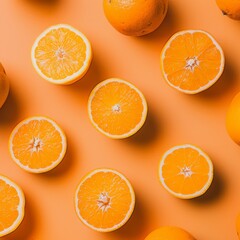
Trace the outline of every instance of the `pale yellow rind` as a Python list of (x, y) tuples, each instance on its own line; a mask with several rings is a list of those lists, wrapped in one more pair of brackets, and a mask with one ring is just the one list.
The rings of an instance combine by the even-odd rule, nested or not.
[[(176, 146), (172, 148), (165, 152), (159, 163), (159, 169), (158, 173), (159, 179), (163, 187), (171, 194), (176, 197), (183, 199), (190, 199), (203, 195), (209, 188), (212, 182), (213, 178), (213, 165), (211, 160), (207, 154), (197, 147), (191, 144), (186, 144), (182, 145)], [(177, 193), (171, 190), (165, 183), (162, 172), (162, 169), (164, 165), (166, 157), (174, 151), (182, 148), (191, 148), (195, 150), (206, 159), (207, 162), (209, 167), (208, 180), (202, 189), (194, 193), (190, 194), (185, 194)]]
[[(35, 173), (42, 173), (47, 172), (51, 170), (57, 166), (63, 159), (65, 155), (67, 148), (67, 141), (66, 136), (62, 129), (58, 126), (56, 122), (55, 122), (51, 119), (47, 117), (41, 116), (35, 116), (26, 119), (22, 121), (15, 127), (10, 136), (9, 141), (9, 151), (12, 158), (17, 165), (28, 172)], [(47, 121), (53, 125), (56, 130), (57, 131), (58, 131), (61, 137), (62, 141), (62, 150), (60, 154), (58, 159), (57, 159), (49, 166), (45, 168), (33, 169), (26, 166), (21, 163), (15, 156), (12, 149), (13, 149), (13, 139), (15, 135), (22, 126), (29, 123), (29, 122), (33, 120), (42, 120)]]
[[(110, 138), (115, 139), (123, 139), (129, 137), (133, 135), (144, 125), (147, 115), (147, 113), (148, 109), (146, 100), (144, 96), (141, 92), (141, 91), (137, 89), (134, 85), (124, 80), (117, 78), (112, 78), (105, 80), (96, 85), (94, 89), (92, 91), (89, 97), (88, 104), (88, 114), (91, 122), (94, 127), (100, 132)], [(128, 132), (124, 134), (118, 135), (113, 135), (109, 133), (104, 131), (100, 128), (99, 128), (97, 124), (93, 119), (91, 112), (91, 103), (97, 91), (104, 86), (112, 82), (116, 82), (123, 83), (127, 85), (131, 88), (135, 90), (139, 95), (142, 101), (143, 108), (142, 117), (139, 123), (132, 129)]]
[[(118, 229), (121, 227), (128, 221), (132, 214), (134, 210), (135, 204), (135, 194), (130, 182), (129, 181), (124, 175), (115, 170), (106, 168), (102, 168), (104, 169), (96, 169), (87, 174), (85, 177), (83, 177), (81, 181), (77, 187), (75, 194), (75, 210), (79, 218), (85, 225), (94, 230), (100, 232), (110, 232)], [(129, 210), (124, 219), (119, 223), (110, 228), (97, 228), (88, 223), (81, 215), (78, 206), (78, 193), (81, 186), (86, 180), (90, 178), (98, 172), (111, 172), (117, 175), (126, 183), (129, 188), (130, 193), (132, 200), (130, 207), (129, 205)]]

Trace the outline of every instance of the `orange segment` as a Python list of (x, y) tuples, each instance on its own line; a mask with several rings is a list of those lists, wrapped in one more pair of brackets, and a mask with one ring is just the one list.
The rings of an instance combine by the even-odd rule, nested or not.
[(32, 51), (32, 62), (34, 67), (40, 75), (45, 79), (53, 83), (58, 84), (69, 84), (74, 82), (80, 79), (87, 71), (90, 65), (92, 57), (91, 47), (90, 43), (86, 37), (80, 32), (74, 28), (68, 25), (64, 24), (60, 24), (51, 27), (45, 30), (36, 40), (33, 46)]
[(182, 92), (190, 94), (194, 94), (202, 91), (210, 87), (218, 80), (222, 73), (224, 68), (224, 55), (222, 49), (213, 37), (209, 34), (203, 31), (197, 30), (188, 30), (186, 31), (182, 31), (175, 34), (171, 37), (164, 47), (161, 54), (161, 67), (164, 78), (169, 85)]
[(66, 150), (66, 139), (65, 135), (58, 125), (52, 120), (48, 118), (44, 117), (33, 117), (25, 120), (19, 123), (14, 129), (10, 137), (9, 144), (10, 153), (14, 161), (22, 168), (27, 171), (36, 173), (45, 172), (50, 170), (58, 165), (62, 160), (65, 154)]
[(92, 91), (89, 98), (88, 107), (89, 116), (92, 123), (98, 130), (109, 137), (114, 138), (125, 138), (130, 136), (137, 132), (141, 128), (145, 121), (147, 113), (147, 104), (145, 99), (143, 95), (136, 87), (129, 83), (123, 80), (113, 78), (104, 81), (98, 84)]
[(23, 193), (19, 186), (12, 181), (6, 177), (0, 175), (0, 237), (4, 236), (10, 233), (16, 229), (20, 224), (24, 218), (25, 198)]
[(165, 153), (160, 162), (159, 171), (159, 177), (161, 182), (165, 189), (175, 196), (181, 198), (193, 198), (201, 195), (206, 192), (210, 185), (212, 181), (213, 175), (213, 168), (212, 163), (208, 156), (204, 152), (198, 148), (194, 146), (186, 144), (188, 145), (177, 146), (172, 148)]
[(84, 177), (81, 181), (77, 189), (75, 197), (75, 206), (77, 214), (84, 224), (93, 229), (97, 231), (104, 232), (109, 232), (118, 229), (126, 223), (130, 217), (133, 211), (135, 203), (135, 197), (134, 192), (131, 185), (127, 179), (121, 174), (115, 170), (105, 169), (98, 169), (91, 172)]

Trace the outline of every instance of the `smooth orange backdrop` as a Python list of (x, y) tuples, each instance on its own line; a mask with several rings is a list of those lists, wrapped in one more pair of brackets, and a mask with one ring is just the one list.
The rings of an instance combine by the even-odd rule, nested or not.
[[(240, 209), (240, 174), (240, 148), (228, 137), (225, 126), (225, 117), (228, 105), (233, 97), (240, 89), (240, 63), (239, 59), (240, 47), (240, 23), (223, 16), (213, 0), (194, 1), (190, 0), (170, 0), (169, 10), (166, 19), (157, 31), (144, 37), (128, 37), (121, 34), (111, 27), (104, 16), (101, 0), (28, 0), (2, 1), (0, 5), (0, 60), (4, 66), (11, 82), (11, 91), (6, 103), (0, 111), (0, 173), (9, 177), (18, 183), (26, 194), (26, 215), (24, 221), (15, 232), (3, 238), (5, 240), (64, 240), (68, 239), (105, 240), (141, 240), (152, 230), (163, 225), (174, 225), (186, 229), (199, 240), (237, 240), (235, 228), (235, 218)], [(168, 86), (162, 78), (159, 66), (160, 53), (164, 44), (173, 33), (186, 29), (203, 29), (212, 34), (223, 48), (226, 58), (226, 68), (222, 77), (213, 87), (201, 94), (190, 96), (179, 93)], [(136, 208), (131, 219), (124, 227), (112, 233), (98, 233), (84, 226), (75, 214), (73, 199), (76, 187), (82, 176), (92, 169), (100, 167), (110, 167), (118, 170), (128, 177), (136, 191)], [(58, 23), (69, 23), (81, 31), (91, 40), (94, 56), (92, 64), (88, 72), (82, 80), (70, 86), (55, 86), (40, 78), (31, 66), (30, 49), (35, 39), (45, 28)], [(98, 82), (111, 77), (120, 77), (133, 83), (145, 94), (149, 107), (149, 114), (145, 125), (140, 132), (133, 137), (123, 140), (114, 140), (106, 138), (93, 128), (87, 116), (87, 101), (91, 90)], [(65, 159), (57, 168), (47, 174), (35, 175), (24, 172), (12, 161), (8, 152), (8, 138), (15, 125), (23, 119), (34, 115), (45, 115), (54, 119), (64, 130), (68, 139), (68, 149)], [(159, 183), (157, 173), (159, 160), (164, 151), (175, 145), (185, 143), (195, 144), (207, 152), (212, 159), (215, 169), (215, 177), (211, 188), (204, 196), (194, 200), (179, 200), (168, 194)]]

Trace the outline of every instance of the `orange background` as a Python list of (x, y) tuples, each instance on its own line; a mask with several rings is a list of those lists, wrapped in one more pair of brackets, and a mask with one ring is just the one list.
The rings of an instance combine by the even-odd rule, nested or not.
[[(228, 136), (225, 127), (225, 117), (227, 108), (232, 98), (240, 89), (240, 63), (239, 59), (240, 47), (240, 23), (223, 16), (213, 0), (194, 1), (190, 0), (170, 0), (169, 10), (166, 19), (157, 31), (145, 37), (128, 37), (121, 34), (111, 27), (104, 16), (101, 0), (28, 0), (2, 1), (0, 19), (0, 60), (3, 64), (11, 82), (11, 89), (9, 97), (0, 112), (0, 172), (17, 182), (23, 189), (26, 196), (26, 215), (24, 221), (15, 232), (3, 238), (5, 240), (79, 239), (94, 240), (141, 240), (152, 230), (163, 225), (174, 225), (186, 229), (199, 240), (236, 240), (235, 219), (239, 210), (240, 193), (239, 188), (240, 148)], [(169, 87), (162, 78), (159, 66), (159, 57), (163, 45), (172, 34), (183, 29), (203, 29), (212, 34), (223, 48), (226, 58), (226, 67), (222, 77), (213, 87), (203, 93), (194, 96), (184, 95)], [(136, 208), (132, 217), (124, 227), (112, 233), (98, 233), (84, 226), (75, 214), (73, 199), (76, 187), (82, 176), (92, 169), (100, 167), (110, 167), (118, 170), (128, 177), (136, 191)], [(35, 38), (46, 28), (57, 23), (67, 23), (77, 28), (87, 36), (92, 44), (94, 56), (92, 64), (88, 72), (82, 80), (70, 86), (55, 86), (40, 78), (31, 65), (30, 50)], [(129, 139), (121, 140), (109, 139), (96, 131), (89, 121), (87, 113), (87, 102), (91, 89), (99, 82), (110, 77), (120, 77), (133, 83), (145, 94), (149, 107), (149, 114), (146, 123), (139, 133)], [(65, 159), (57, 168), (46, 174), (36, 175), (24, 172), (11, 159), (8, 150), (8, 139), (11, 131), (18, 122), (33, 115), (45, 115), (51, 117), (63, 128), (68, 138), (68, 149)], [(193, 143), (209, 153), (215, 167), (215, 178), (209, 191), (203, 196), (194, 200), (179, 200), (167, 193), (159, 183), (157, 173), (159, 159), (164, 152), (175, 144)]]

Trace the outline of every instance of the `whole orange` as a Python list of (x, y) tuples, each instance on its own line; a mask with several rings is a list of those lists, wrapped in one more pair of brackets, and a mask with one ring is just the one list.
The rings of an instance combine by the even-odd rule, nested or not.
[(144, 240), (196, 240), (191, 234), (186, 231), (178, 227), (168, 226), (163, 226), (165, 227), (161, 227), (151, 232)]
[(233, 99), (228, 109), (226, 119), (226, 126), (228, 133), (233, 140), (238, 144), (240, 145), (240, 91)]
[(140, 36), (145, 35), (152, 32), (157, 29), (162, 22), (166, 15), (168, 7), (168, 0), (108, 0), (103, 0), (103, 6), (105, 15), (108, 20), (113, 27), (120, 32), (126, 35), (133, 36)]
[(240, 1), (238, 0), (216, 0), (216, 2), (219, 8), (220, 8), (224, 15), (226, 15), (231, 18), (235, 20), (240, 20)]
[(9, 82), (6, 75), (5, 71), (1, 63), (0, 64), (0, 109), (4, 103), (5, 102), (9, 92)]

